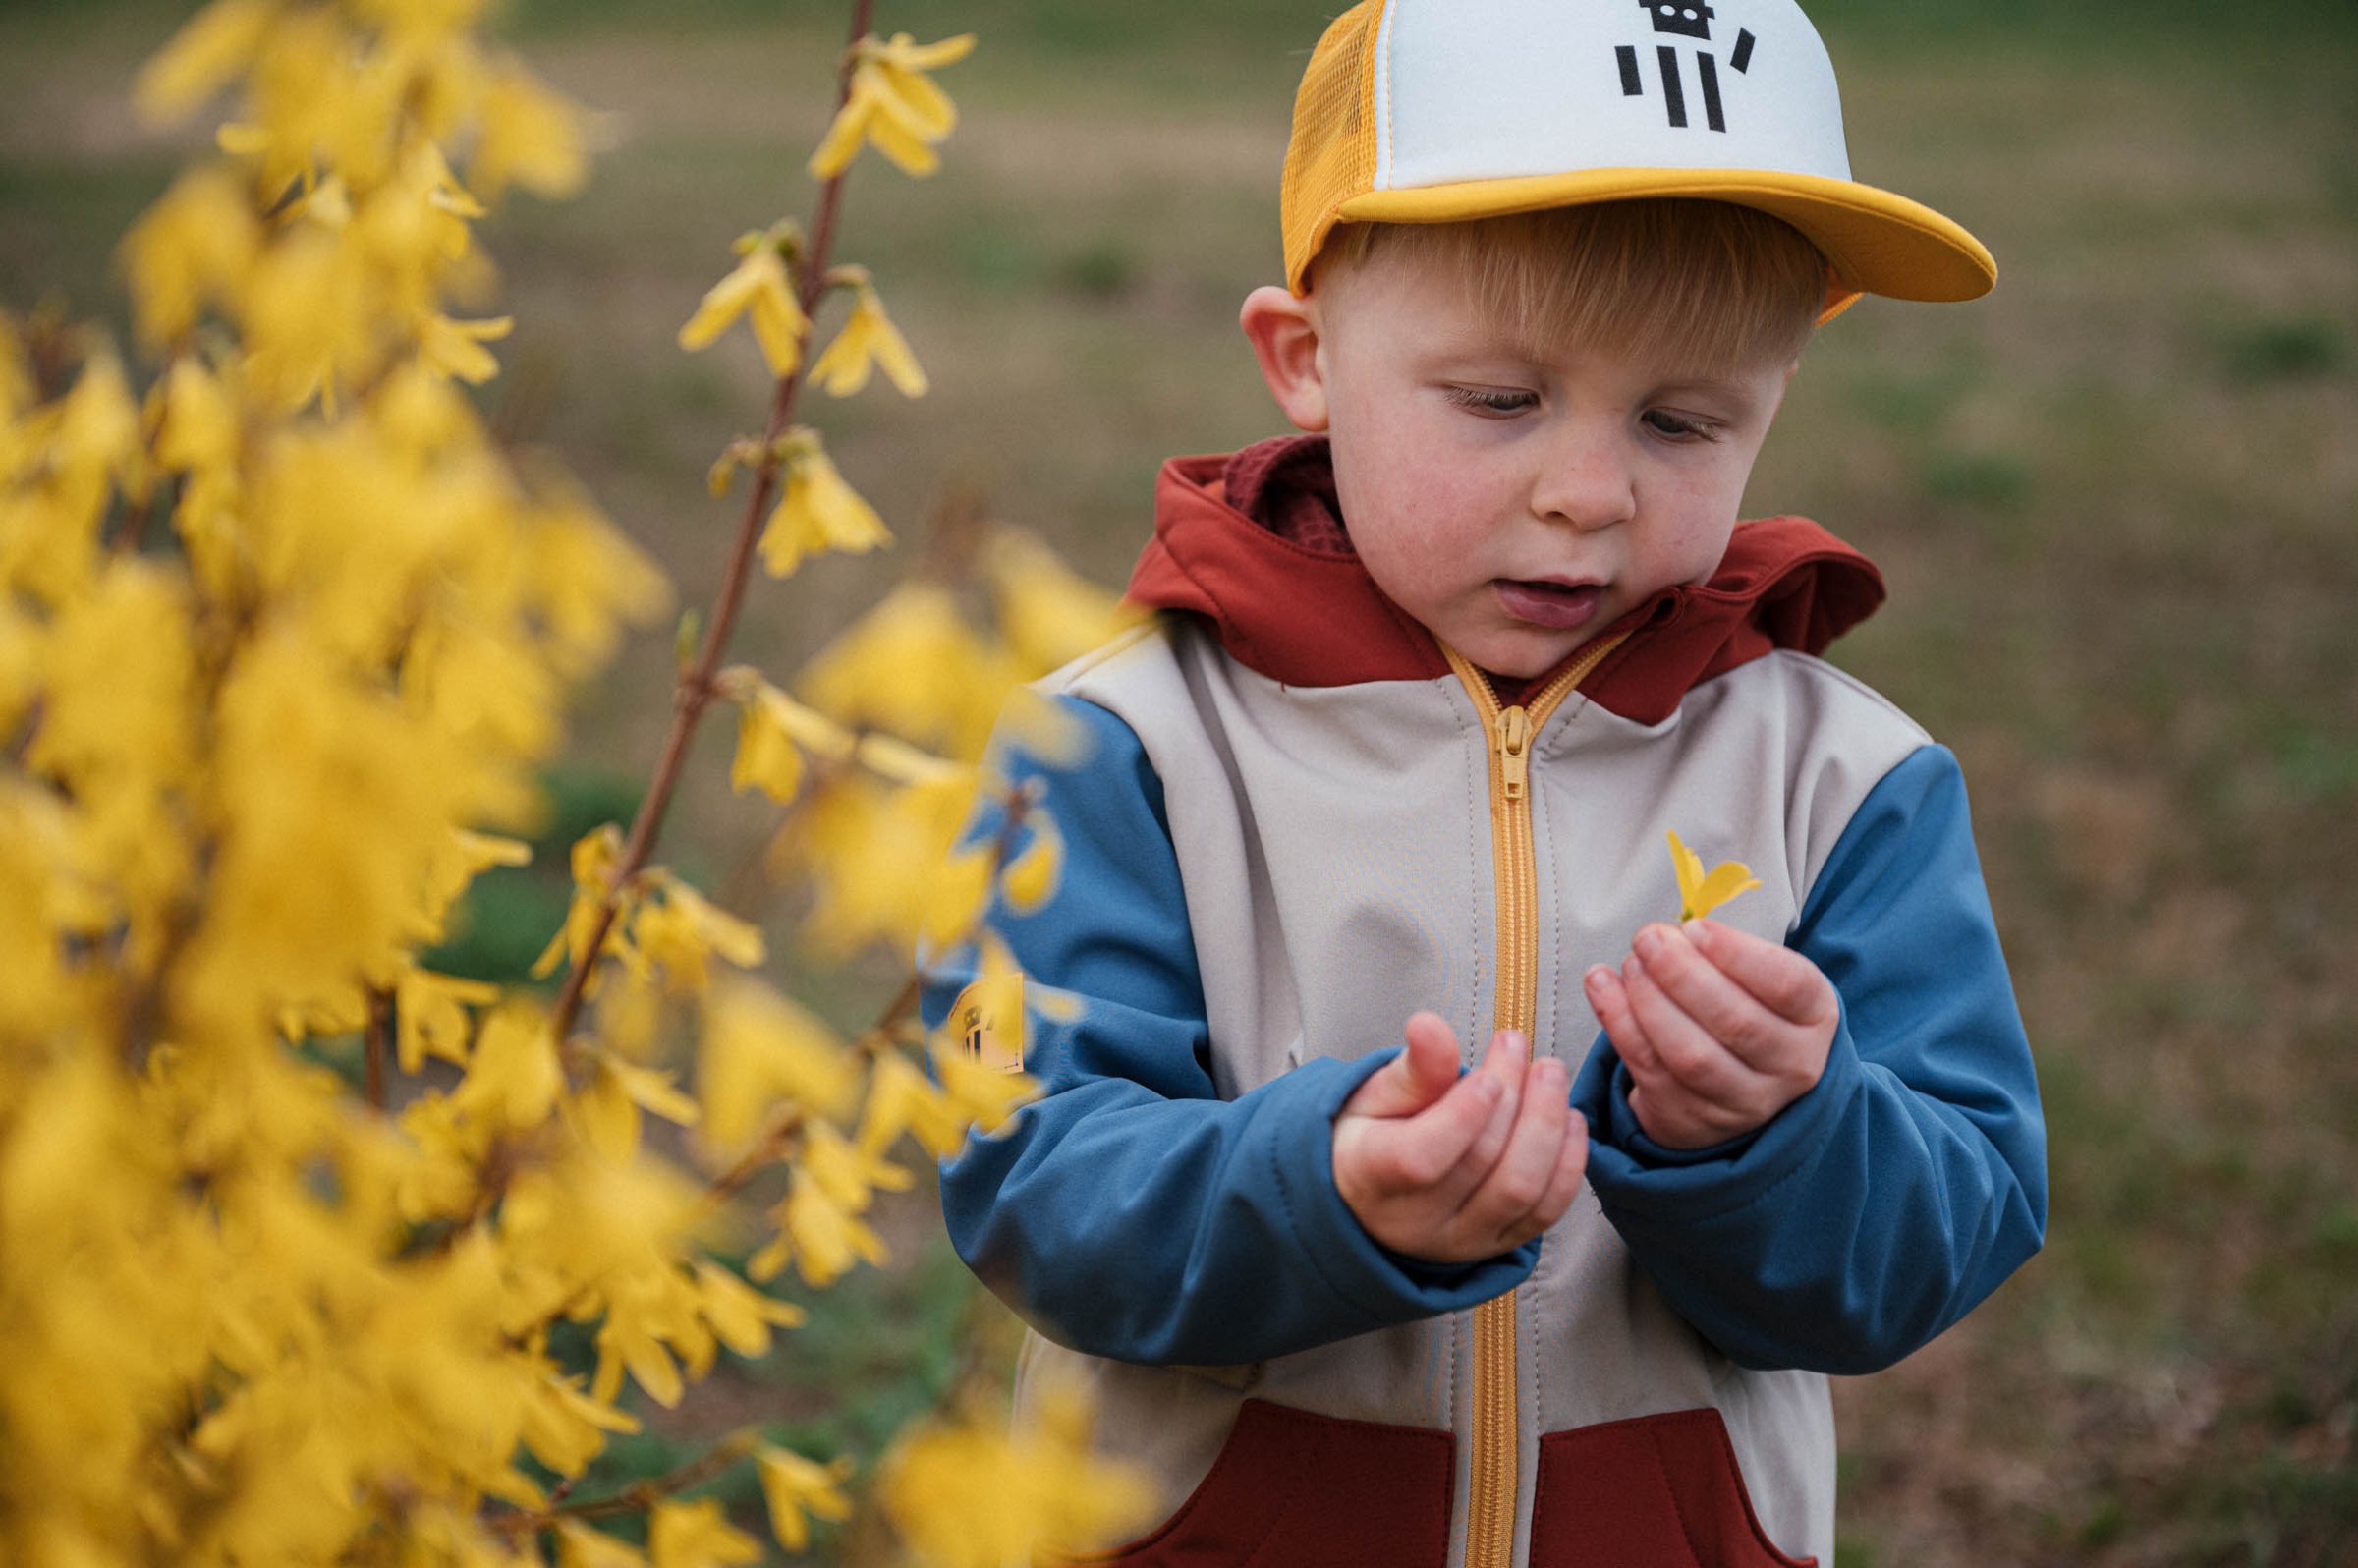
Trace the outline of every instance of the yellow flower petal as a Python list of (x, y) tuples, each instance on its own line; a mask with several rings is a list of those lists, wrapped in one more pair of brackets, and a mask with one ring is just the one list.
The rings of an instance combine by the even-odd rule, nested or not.
[(810, 1542), (808, 1516), (842, 1522), (851, 1516), (851, 1502), (840, 1489), (851, 1474), (852, 1462), (844, 1457), (823, 1465), (784, 1450), (765, 1448), (759, 1452), (757, 1466), (774, 1536), (786, 1551), (801, 1552)]
[(717, 987), (705, 1006), (702, 1048), (698, 1059), (698, 1093), (703, 1115), (700, 1127), (701, 1139), (721, 1158), (734, 1158), (776, 1111), (794, 1105), (819, 1116), (837, 1116), (849, 1110), (859, 1091), (859, 1070), (833, 1029), (801, 1005), (753, 980), (731, 980)]
[(965, 58), (976, 42), (971, 33), (921, 46), (906, 32), (886, 41), (870, 36), (854, 45), (851, 89), (808, 168), (816, 179), (838, 177), (855, 158), (863, 142), (874, 145), (905, 172), (920, 177), (932, 173), (939, 163), (933, 147), (955, 128), (955, 105), (926, 73)]
[(791, 803), (800, 792), (805, 769), (802, 756), (772, 711), (766, 690), (741, 706), (738, 746), (731, 771), (731, 787), (739, 793), (758, 787), (777, 804)]
[(977, 44), (977, 35), (972, 33), (956, 35), (931, 44), (916, 45), (911, 34), (899, 32), (889, 43), (882, 46), (880, 52), (896, 66), (910, 72), (931, 71), (960, 62), (972, 54)]
[(1029, 820), (1034, 833), (1030, 844), (1008, 864), (1001, 875), (1001, 887), (1012, 910), (1019, 915), (1032, 915), (1045, 906), (1053, 896), (1060, 878), (1063, 862), (1063, 840), (1053, 821), (1043, 814), (1036, 814)]
[(758, 1562), (763, 1554), (758, 1541), (727, 1523), (719, 1499), (708, 1497), (690, 1503), (658, 1501), (651, 1510), (648, 1533), (649, 1553), (655, 1568), (719, 1568)]
[(494, 70), (480, 104), (480, 129), (469, 170), (469, 185), (486, 200), (496, 200), (510, 184), (519, 184), (544, 196), (565, 196), (578, 190), (588, 175), (586, 115), (576, 103), (547, 87), (518, 62), (503, 59)]
[(776, 1212), (781, 1225), (781, 1234), (789, 1240), (797, 1269), (813, 1288), (825, 1288), (861, 1261), (879, 1266), (888, 1260), (882, 1239), (862, 1219), (836, 1200), (806, 1168), (797, 1169), (788, 1197)]
[(902, 335), (889, 319), (872, 285), (862, 284), (858, 289), (853, 313), (835, 340), (813, 365), (812, 380), (832, 395), (845, 398), (865, 389), (873, 368), (880, 365), (898, 390), (911, 399), (924, 395), (930, 385)]
[(677, 334), (680, 347), (693, 353), (708, 346), (741, 314), (750, 314), (750, 322), (774, 376), (791, 375), (799, 364), (807, 321), (793, 294), (784, 260), (772, 246), (758, 244), (752, 247), (734, 270), (706, 292), (696, 312)]
[(873, 509), (845, 482), (814, 437), (793, 457), (780, 502), (767, 523), (759, 547), (765, 568), (773, 578), (790, 576), (807, 556), (828, 550), (861, 554), (890, 542), (891, 534)]
[(175, 120), (196, 108), (248, 67), (258, 50), (278, 8), (271, 0), (217, 0), (194, 16), (141, 70), (135, 86), (135, 100), (141, 114), (157, 120)]
[(472, 384), (479, 384), (495, 376), (500, 368), (496, 359), (482, 344), (506, 337), (513, 328), (512, 316), (485, 320), (460, 321), (436, 314), (428, 323), (421, 342), (421, 354), (429, 364), (444, 373)]
[(1724, 862), (1706, 875), (1700, 858), (1681, 841), (1675, 831), (1667, 834), (1681, 896), (1681, 922), (1703, 918), (1742, 893), (1762, 886), (1742, 863)]

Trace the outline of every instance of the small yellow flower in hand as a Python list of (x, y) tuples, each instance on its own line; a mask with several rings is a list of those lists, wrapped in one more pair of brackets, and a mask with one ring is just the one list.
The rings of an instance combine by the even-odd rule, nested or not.
[(948, 136), (956, 121), (955, 106), (926, 73), (957, 62), (973, 51), (975, 36), (967, 33), (928, 45), (918, 45), (910, 33), (897, 33), (889, 42), (870, 36), (855, 44), (852, 81), (848, 96), (809, 166), (814, 178), (830, 179), (845, 171), (865, 141), (871, 143), (911, 176), (928, 176), (939, 164), (933, 147)]
[(1667, 833), (1682, 900), (1681, 922), (1703, 918), (1746, 891), (1761, 887), (1747, 866), (1734, 862), (1723, 863), (1706, 874), (1700, 857), (1684, 845), (1675, 832)]

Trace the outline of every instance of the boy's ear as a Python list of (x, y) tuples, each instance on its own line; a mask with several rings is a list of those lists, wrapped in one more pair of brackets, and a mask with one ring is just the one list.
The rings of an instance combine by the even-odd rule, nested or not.
[(1299, 429), (1315, 433), (1328, 429), (1329, 413), (1318, 308), (1312, 299), (1295, 297), (1283, 287), (1263, 286), (1246, 298), (1239, 322), (1253, 348), (1265, 382), (1285, 417)]

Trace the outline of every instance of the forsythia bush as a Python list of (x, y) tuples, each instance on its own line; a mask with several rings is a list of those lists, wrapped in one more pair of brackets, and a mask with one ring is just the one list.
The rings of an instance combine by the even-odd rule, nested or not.
[[(693, 350), (747, 320), (778, 380), (767, 426), (729, 447), (713, 477), (749, 490), (724, 591), (684, 652), (674, 722), (640, 816), (576, 845), (574, 908), (543, 961), (555, 993), (508, 993), (421, 967), (477, 873), (517, 862), (569, 695), (669, 597), (660, 576), (555, 467), (497, 444), (460, 384), (486, 381), (508, 322), (464, 312), (493, 287), (472, 226), (511, 186), (563, 196), (587, 173), (583, 114), (475, 30), (482, 0), (214, 0), (148, 65), (138, 89), (146, 111), (184, 117), (231, 91), (236, 115), (128, 236), (123, 251), (149, 385), (94, 330), (0, 314), (0, 1563), (35, 1568), (161, 1564), (732, 1564), (762, 1551), (713, 1501), (677, 1495), (733, 1463), (757, 1466), (776, 1540), (791, 1550), (851, 1508), (849, 1465), (732, 1437), (682, 1475), (599, 1498), (572, 1487), (629, 1415), (625, 1384), (670, 1405), (727, 1350), (757, 1357), (801, 1315), (762, 1286), (790, 1265), (813, 1288), (882, 1253), (864, 1215), (909, 1141), (935, 1155), (1003, 1118), (1028, 1086), (921, 1037), (910, 989), (854, 1039), (762, 981), (763, 935), (650, 859), (689, 741), (709, 708), (738, 709), (737, 784), (791, 803), (769, 868), (809, 895), (814, 936), (834, 950), (966, 941), (995, 879), (1021, 902), (1053, 894), (1054, 830), (949, 853), (978, 789), (1009, 790), (977, 763), (1000, 700), (1103, 633), (1111, 602), (1020, 534), (980, 546), (989, 624), (969, 619), (958, 585), (919, 578), (899, 588), (794, 684), (722, 663), (755, 558), (774, 575), (887, 534), (793, 413), (806, 382), (849, 396), (878, 368), (905, 395), (925, 386), (867, 271), (827, 261), (839, 182), (864, 145), (923, 174), (953, 116), (930, 75), (970, 46), (874, 37), (859, 5), (838, 116), (815, 157), (816, 219), (756, 231), (681, 334)], [(946, 1422), (906, 1438), (876, 1489), (918, 1561), (993, 1567), (1130, 1524), (1136, 1487), (1086, 1457), (1086, 1412), (1062, 1409), (1027, 1433)], [(840, 293), (849, 316), (806, 369), (814, 317)], [(647, 1116), (685, 1128), (666, 1157), (641, 1137)], [(555, 1344), (593, 1344), (595, 1364), (568, 1370)], [(777, 1196), (765, 1215), (739, 1212), (749, 1189)]]

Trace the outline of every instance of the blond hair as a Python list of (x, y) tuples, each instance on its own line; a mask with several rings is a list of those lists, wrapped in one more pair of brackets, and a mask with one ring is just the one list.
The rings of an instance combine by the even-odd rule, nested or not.
[(1612, 353), (1644, 353), (1685, 369), (1709, 371), (1792, 361), (1807, 344), (1827, 300), (1831, 268), (1824, 254), (1792, 226), (1756, 209), (1713, 200), (1642, 197), (1446, 224), (1341, 224), (1329, 235), (1309, 281), (1314, 292), (1380, 259), (1444, 269), (1464, 279), (1469, 299), (1482, 314), (1532, 344), (1578, 343)]

